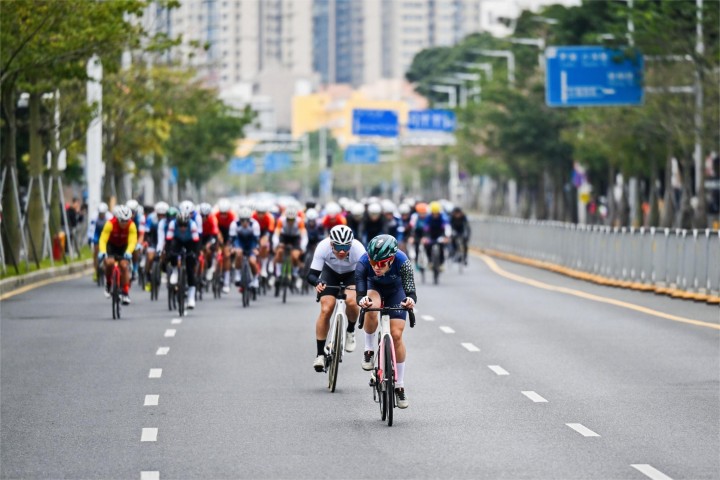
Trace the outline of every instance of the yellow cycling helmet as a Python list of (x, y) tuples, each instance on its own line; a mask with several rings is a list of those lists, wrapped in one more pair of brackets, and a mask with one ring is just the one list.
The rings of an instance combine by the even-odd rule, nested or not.
[(438, 214), (442, 212), (442, 208), (441, 204), (437, 201), (432, 201), (429, 206), (430, 208), (430, 212), (433, 214)]

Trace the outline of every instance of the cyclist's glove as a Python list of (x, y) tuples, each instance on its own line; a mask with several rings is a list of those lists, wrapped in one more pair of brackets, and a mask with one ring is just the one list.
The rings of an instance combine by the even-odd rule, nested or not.
[(98, 255), (98, 261), (99, 263), (103, 261), (107, 256), (108, 255), (104, 252), (100, 252)]
[(367, 296), (363, 296), (365, 297), (362, 297), (358, 303), (358, 304), (361, 308), (365, 308), (370, 306), (372, 304), (372, 300)]
[(126, 251), (123, 255), (123, 258), (128, 261), (131, 262), (132, 262), (132, 254), (127, 252)]

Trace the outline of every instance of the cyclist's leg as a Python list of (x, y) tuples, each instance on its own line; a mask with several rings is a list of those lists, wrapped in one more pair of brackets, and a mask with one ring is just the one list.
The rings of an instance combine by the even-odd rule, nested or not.
[(223, 271), (224, 287), (229, 287), (230, 283), (231, 256), (231, 246), (226, 243), (223, 247)]
[[(379, 312), (366, 312), (364, 320), (365, 345), (362, 366), (364, 370), (371, 370), (375, 364), (374, 353), (377, 346), (377, 333)], [(381, 305), (381, 298), (378, 291), (370, 289), (367, 293), (367, 295), (372, 301), (371, 308), (379, 308)]]
[(259, 267), (257, 255), (257, 250), (253, 250), (248, 258), (249, 264), (251, 270), (252, 278), (250, 286), (254, 288), (259, 288)]
[(275, 262), (275, 276), (280, 279), (281, 273), (283, 260), (283, 256), (285, 248), (286, 248), (284, 244), (280, 243), (277, 247), (275, 251), (274, 264)]
[(129, 261), (122, 259), (119, 264), (121, 272), (121, 283), (122, 291), (123, 295), (129, 295), (130, 283), (131, 274), (131, 270), (129, 267)]
[(236, 286), (239, 286), (241, 282), (241, 273), (242, 263), (244, 256), (244, 252), (242, 248), (238, 247), (235, 251), (236, 251), (235, 264), (234, 262), (235, 270), (235, 276), (234, 281)]
[(333, 292), (328, 291), (321, 294), (320, 303), (321, 308), (316, 323), (317, 355), (322, 355), (324, 351), (324, 347), (327, 337), (330, 325), (330, 318), (335, 307), (336, 301), (335, 297), (333, 296)]
[(112, 283), (112, 272), (115, 265), (115, 260), (113, 256), (107, 255), (104, 261), (105, 267), (106, 288), (109, 290)]
[(195, 302), (194, 297), (196, 285), (196, 273), (197, 261), (196, 254), (192, 252), (188, 252), (185, 258), (188, 290), (188, 306), (192, 308)]

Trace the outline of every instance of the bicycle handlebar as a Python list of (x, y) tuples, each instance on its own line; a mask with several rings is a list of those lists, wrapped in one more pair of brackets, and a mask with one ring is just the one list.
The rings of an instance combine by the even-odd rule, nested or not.
[[(341, 285), (327, 285), (326, 284), (325, 289), (330, 289), (337, 290), (340, 295), (345, 289), (346, 290), (355, 290), (354, 285), (347, 285), (349, 286)], [(316, 302), (319, 302), (321, 297), (321, 293), (317, 293), (316, 300)], [(335, 295), (336, 299), (337, 297), (338, 299), (339, 295)], [(322, 282), (318, 282), (318, 284), (320, 283), (324, 283)]]
[(380, 312), (397, 311), (407, 311), (409, 316), (410, 326), (412, 329), (415, 325), (415, 317), (413, 309), (405, 308), (407, 307), (392, 307), (370, 308), (361, 308), (358, 321), (358, 328), (362, 328), (364, 324), (364, 316), (366, 312), (371, 312), (376, 311)]

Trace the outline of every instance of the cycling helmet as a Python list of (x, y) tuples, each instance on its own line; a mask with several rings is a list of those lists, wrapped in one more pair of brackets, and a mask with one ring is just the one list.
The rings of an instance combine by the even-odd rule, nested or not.
[(162, 215), (168, 214), (169, 206), (166, 202), (162, 201), (161, 201), (156, 204), (154, 208), (156, 213)]
[(133, 215), (131, 210), (128, 206), (124, 205), (117, 205), (113, 211), (113, 216), (119, 220), (119, 221), (126, 222), (131, 220)]
[(131, 199), (127, 201), (125, 205), (133, 212), (137, 212), (139, 207), (139, 203), (135, 200), (133, 199)]
[(326, 206), (326, 213), (331, 216), (335, 216), (341, 213), (341, 209), (339, 205), (335, 202), (329, 202)]
[(269, 210), (269, 206), (267, 202), (263, 201), (259, 201), (256, 206), (255, 209), (257, 213), (261, 215), (267, 213)]
[(330, 230), (329, 236), (332, 243), (336, 245), (348, 245), (352, 244), (354, 236), (352, 230), (345, 225), (337, 225)]
[(431, 214), (438, 214), (442, 212), (442, 206), (438, 201), (434, 201), (430, 203), (429, 208)]
[(240, 220), (248, 220), (252, 217), (252, 212), (251, 208), (247, 206), (244, 206), (239, 209), (238, 216)]
[(395, 213), (396, 208), (395, 203), (388, 199), (384, 199), (381, 203), (383, 213)]
[(306, 217), (307, 221), (317, 221), (319, 217), (319, 215), (316, 209), (312, 208), (311, 208), (306, 211)]
[(181, 210), (177, 212), (176, 221), (179, 224), (185, 225), (189, 222), (190, 218), (190, 214), (186, 211)]
[(230, 211), (231, 207), (230, 201), (226, 199), (221, 199), (218, 203), (218, 208), (220, 213), (227, 213)]
[(372, 216), (376, 216), (381, 214), (382, 212), (382, 208), (380, 204), (378, 203), (370, 203), (368, 206), (368, 214)]
[(365, 207), (366, 206), (361, 203), (357, 203), (351, 207), (353, 208), (349, 212), (352, 213), (353, 217), (362, 218), (363, 215), (365, 215)]
[(418, 214), (424, 215), (428, 213), (428, 206), (425, 202), (421, 202), (415, 205), (415, 209)]
[(167, 212), (167, 216), (169, 220), (175, 219), (177, 217), (178, 211), (176, 207), (169, 207)]
[(410, 214), (411, 213), (411, 209), (410, 205), (406, 204), (407, 203), (402, 203), (399, 207), (399, 213), (402, 215)]
[(292, 220), (296, 219), (298, 214), (298, 210), (296, 206), (292, 205), (291, 205), (286, 208), (285, 212), (285, 216), (287, 220)]
[(207, 216), (211, 214), (212, 212), (212, 207), (209, 203), (205, 202), (200, 204), (199, 209), (202, 216)]
[(108, 206), (105, 202), (101, 202), (98, 206), (98, 213), (100, 214), (104, 214), (108, 212)]
[(398, 242), (392, 235), (382, 234), (373, 238), (369, 243), (367, 248), (368, 256), (372, 261), (380, 261), (394, 256), (398, 250)]
[(195, 209), (194, 203), (188, 200), (183, 200), (179, 205), (179, 212), (188, 211), (191, 216)]

